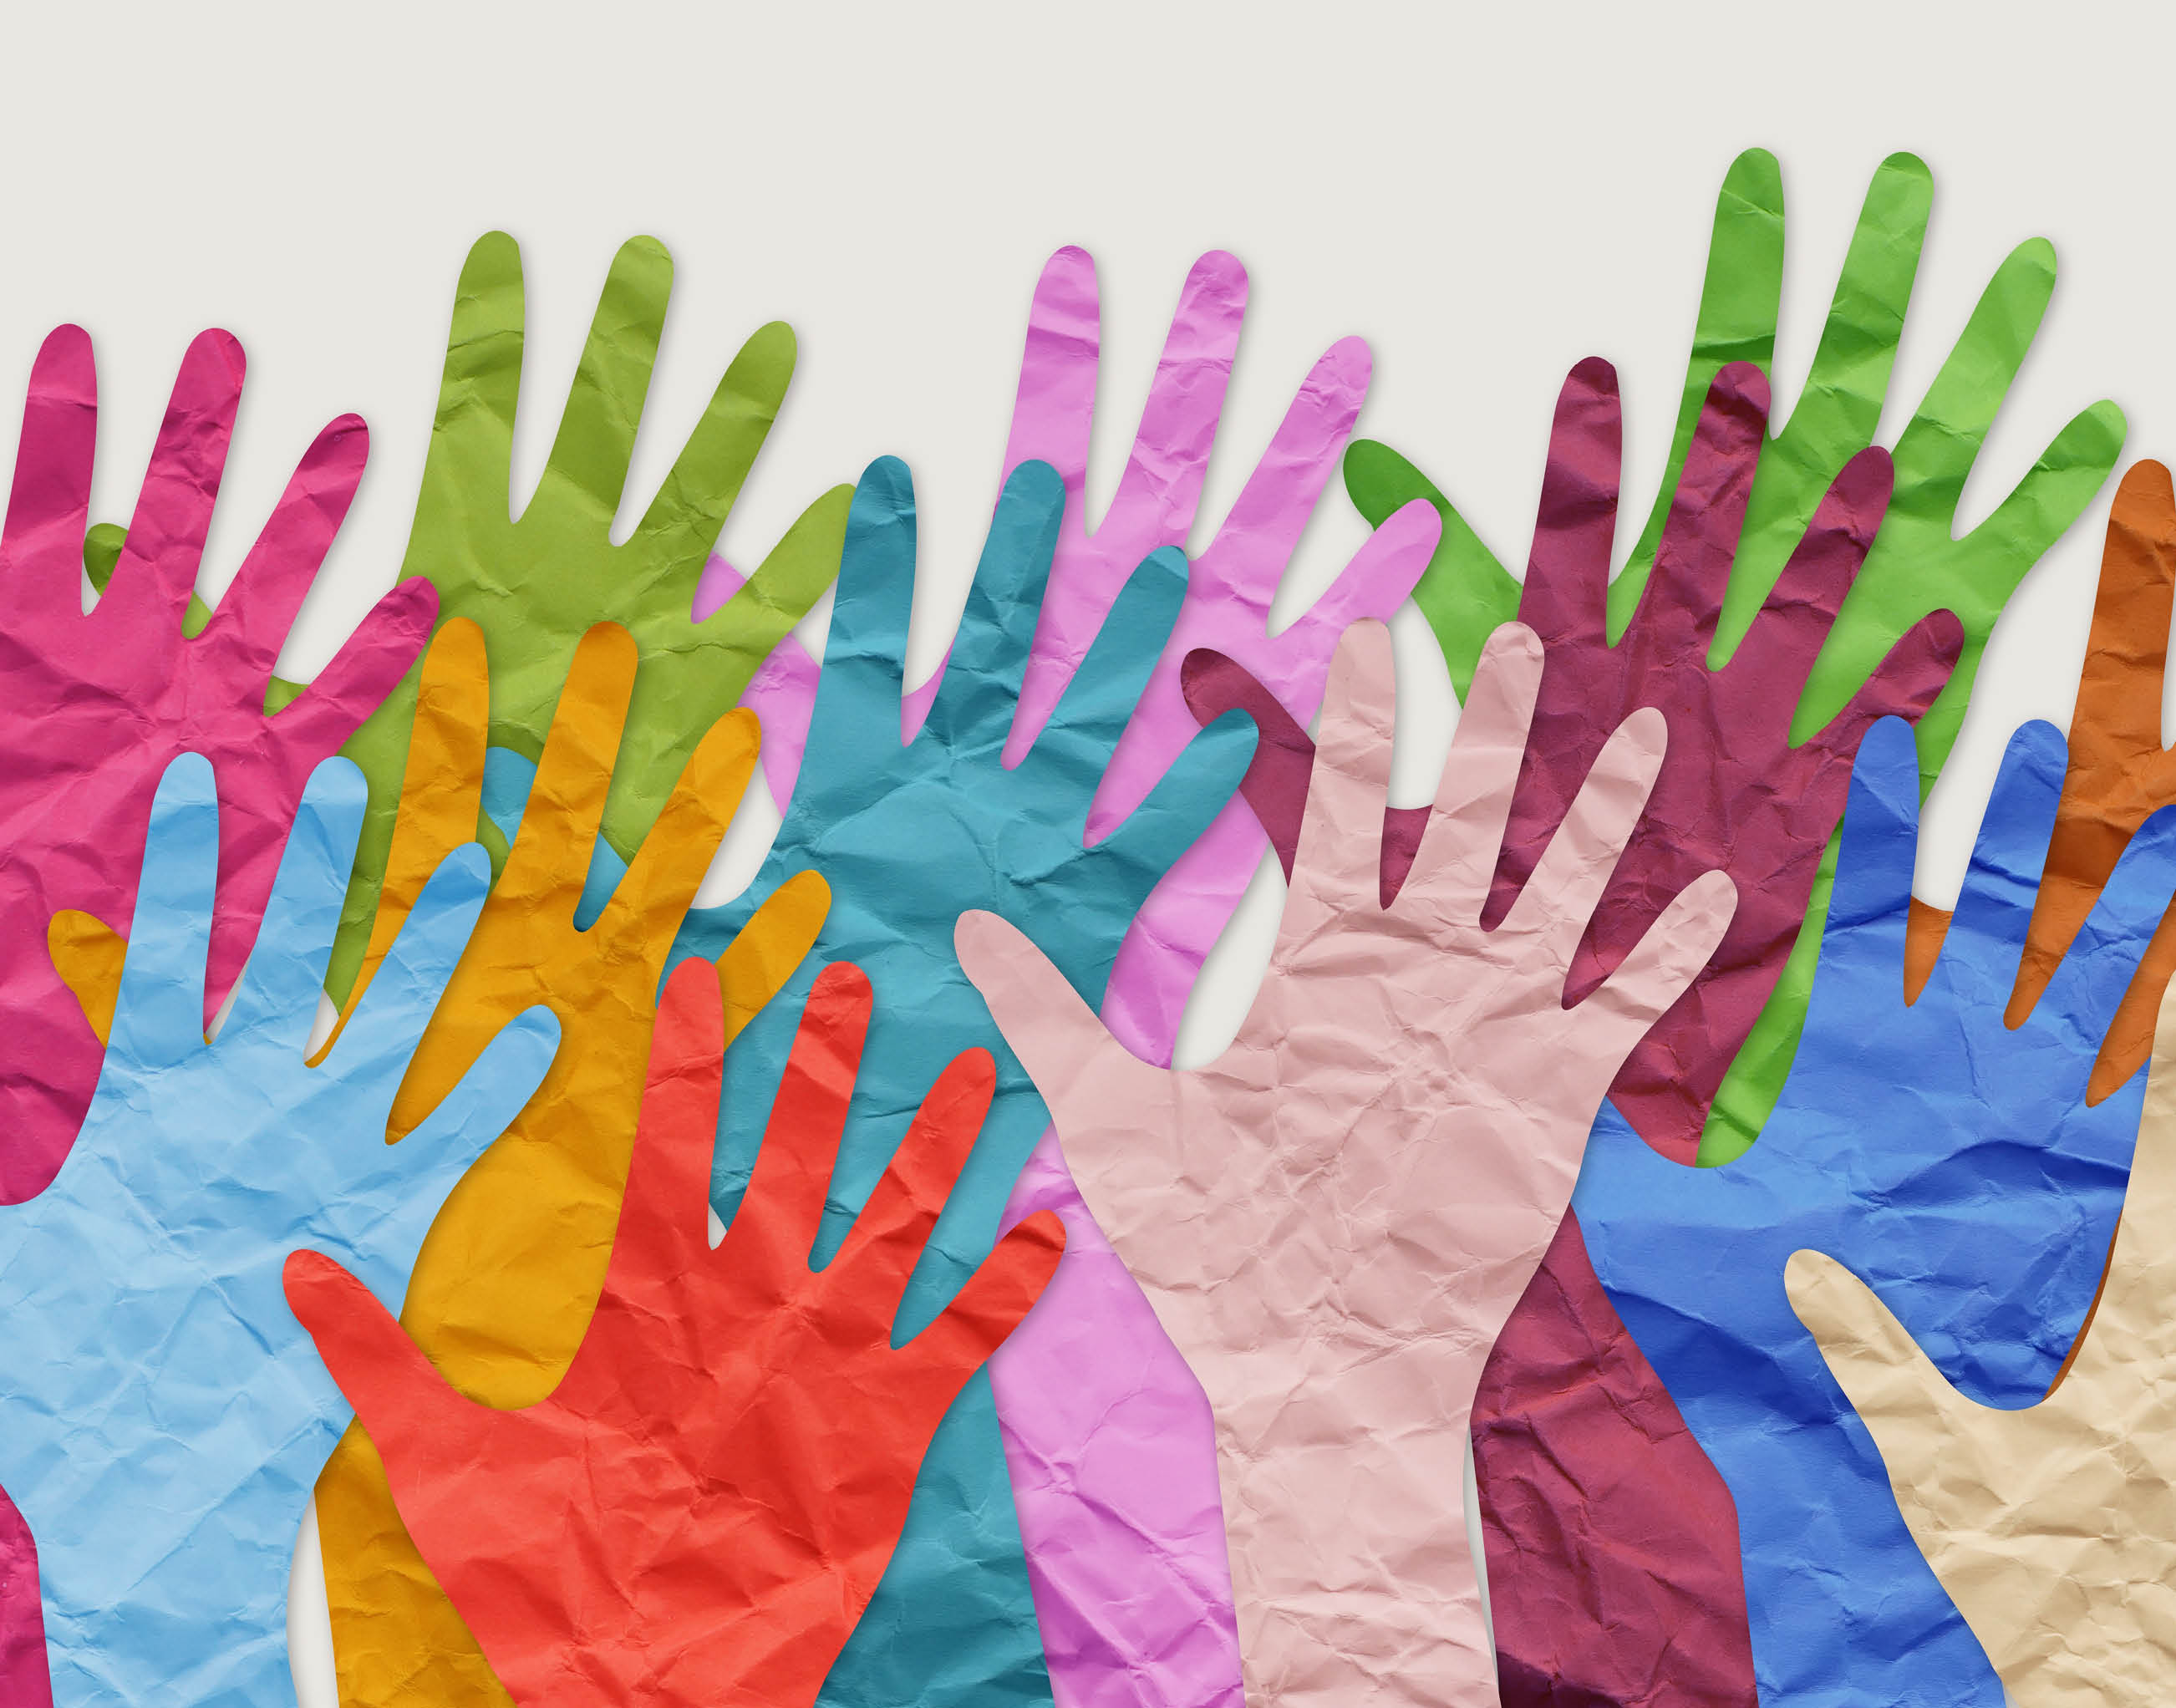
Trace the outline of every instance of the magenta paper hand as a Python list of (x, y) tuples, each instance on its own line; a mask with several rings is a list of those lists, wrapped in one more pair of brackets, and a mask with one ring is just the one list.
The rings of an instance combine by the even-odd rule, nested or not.
[(48, 336), (34, 365), (0, 552), (0, 1202), (28, 1199), (49, 1183), (77, 1133), (100, 1072), (101, 1045), (48, 960), (47, 922), (62, 909), (79, 909), (120, 927), (132, 917), (150, 802), (168, 764), (184, 751), (210, 759), (220, 792), (218, 897), (205, 995), (207, 1020), (224, 999), (254, 938), (285, 837), (310, 775), (373, 710), (417, 656), (436, 614), (436, 596), (426, 581), (410, 580), (384, 598), (313, 685), (273, 717), (264, 709), (273, 664), (349, 504), (367, 456), (367, 432), (354, 416), (335, 421), (313, 442), (205, 629), (185, 639), (182, 624), (209, 525), (244, 377), (242, 348), (224, 331), (200, 334), (185, 356), (111, 583), (89, 615), (80, 602), (96, 427), (95, 378), (90, 337), (71, 325)]
[[(1068, 1251), (1041, 1307), (989, 1365), (1042, 1630), (1059, 1708), (1130, 1708), (1145, 1700), (1200, 1708), (1238, 1692), (1222, 1531), (1199, 1390), (1081, 1204), (1054, 1143), (1047, 1138), (1025, 1167), (1007, 1210), (1008, 1225), (1039, 1209), (1057, 1211), (1068, 1226)], [(1004, 470), (1040, 458), (1058, 469), (1067, 492), (1065, 514), (1008, 760), (1027, 748), (1095, 637), (1120, 587), (1151, 551), (1185, 544), (1192, 530), (1246, 308), (1247, 275), (1230, 254), (1205, 255), (1188, 276), (1127, 464), (1108, 509), (1091, 530), (1083, 493), (1098, 380), (1100, 310), (1093, 260), (1068, 247), (1045, 267), (1031, 309)], [(1348, 337), (1318, 361), (1216, 538), (1192, 562), (1187, 601), (1100, 789), (1088, 834), (1100, 837), (1134, 808), (1197, 731), (1179, 691), (1177, 665), (1193, 647), (1216, 646), (1244, 661), (1298, 717), (1313, 717), (1337, 637), (1356, 617), (1386, 616), (1406, 599), (1433, 549), (1440, 523), (1430, 507), (1412, 505), (1386, 520), (1319, 601), (1276, 636), (1268, 634), (1269, 610), (1298, 539), (1353, 429), (1372, 366), (1365, 343)], [(1118, 955), (1103, 1012), (1119, 1037), (1141, 1056), (1167, 1063), (1194, 976), (1258, 865), (1265, 843), (1252, 813), (1235, 799), (1167, 874), (1137, 917)], [(768, 750), (775, 718), (764, 705)]]
[(1461, 1516), (1463, 1436), (1484, 1358), (1563, 1217), (1595, 1112), (1620, 1063), (1722, 940), (1732, 910), (1730, 880), (1708, 873), (1686, 886), (1599, 991), (1565, 1007), (1566, 973), (1663, 763), (1663, 716), (1636, 710), (1608, 740), (1516, 904), (1493, 929), (1481, 922), (1542, 681), (1542, 646), (1530, 629), (1507, 624), (1483, 654), (1412, 874), (1393, 905), (1384, 903), (1379, 862), (1395, 697), (1388, 631), (1362, 623), (1340, 645), (1277, 947), (1259, 998), (1231, 1049), (1207, 1069), (1175, 1073), (1143, 1063), (1102, 1025), (1021, 934), (988, 914), (962, 917), (960, 960), (1048, 1102), (1087, 1202), (1200, 1381), (1213, 1417), (1248, 1704), (1477, 1703), (1493, 1700), (1494, 1674)]

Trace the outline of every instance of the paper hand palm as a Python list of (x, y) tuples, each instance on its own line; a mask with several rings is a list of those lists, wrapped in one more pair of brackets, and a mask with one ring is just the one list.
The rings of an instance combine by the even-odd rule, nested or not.
[(2085, 1088), (2107, 1025), (2176, 883), (2176, 817), (2155, 819), (2134, 841), (2040, 1004), (2015, 1032), (2004, 1021), (2064, 776), (2064, 741), (2050, 726), (2028, 725), (2014, 737), (1983, 822), (1964, 894), (1926, 990), (1905, 1006), (1903, 948), (1916, 840), (1919, 776), (1910, 730), (1887, 721), (1869, 734), (1854, 775), (1837, 878), (1805, 1039), (1773, 1119), (1753, 1150), (1723, 1167), (1689, 1172), (1661, 1161), (1604, 1110), (1574, 1200), (1597, 1275), (1730, 1488), (1738, 1508), (1760, 1700), (1829, 1705), (1870, 1699), (1999, 1705), (1999, 1687), (1896, 1512), (1878, 1457), (1788, 1305), (1785, 1264), (1802, 1245), (1836, 1252), (1878, 1283), (1956, 1378), (1992, 1403), (2026, 1404), (2052, 1380), (2088, 1308), (2116, 1216), (2143, 1091), (2140, 1080), (2089, 1108)]
[(1713, 873), (1689, 884), (1598, 993), (1569, 1009), (1563, 1000), (1569, 964), (1662, 762), (1660, 714), (1637, 712), (1614, 736), (1510, 915), (1493, 930), (1480, 924), (1542, 675), (1542, 648), (1530, 630), (1509, 626), (1483, 656), (1413, 874), (1386, 907), (1379, 871), (1394, 703), (1387, 631), (1362, 623), (1338, 651), (1277, 951), (1262, 992), (1232, 1049), (1208, 1068), (1173, 1074), (1140, 1063), (1111, 1036), (1064, 977), (1014, 929), (985, 915), (962, 918), (960, 955), (1047, 1099), (1082, 1194), (1203, 1384), (1217, 1422), (1220, 1471), (1250, 1701), (1466, 1700), (1493, 1678), (1461, 1518), (1460, 1444), (1487, 1352), (1561, 1220), (1594, 1108), (1625, 1053), (1693, 976), (1727, 927), (1731, 884)]
[[(914, 579), (914, 503), (906, 468), (888, 459), (872, 465), (857, 491), (807, 755), (792, 802), (755, 889), (812, 866), (830, 883), (833, 904), (815, 952), (862, 966), (882, 1005), (848, 1123), (819, 1253), (839, 1236), (882, 1167), (896, 1116), (920, 1096), (927, 1063), (986, 1042), (997, 1055), (997, 1090), (985, 1130), (906, 1297), (903, 1321), (922, 1323), (989, 1250), (1012, 1180), (1047, 1122), (1044, 1107), (953, 958), (952, 928), (963, 907), (986, 906), (1048, 926), (1058, 961), (1081, 990), (1100, 998), (1120, 941), (1150, 889), (1230, 797), (1251, 750), (1252, 727), (1238, 716), (1198, 737), (1141, 808), (1092, 848), (1083, 834), (1095, 793), (1178, 613), (1187, 583), (1179, 554), (1159, 552), (1138, 568), (1053, 715), (1016, 767), (1004, 763), (1063, 507), (1063, 485), (1047, 465), (1025, 464), (1007, 481), (939, 687), (921, 727), (902, 740), (903, 660)], [(1037, 1694), (1047, 1688), (988, 1384), (978, 1377), (933, 1446), (924, 1490), (891, 1572), (832, 1685), (834, 1700), (882, 1700), (993, 1689)], [(726, 1063), (727, 1114), (765, 1108), (792, 1037), (775, 1014), (750, 1025)], [(731, 1121), (721, 1136), (712, 1201), (729, 1221), (748, 1167), (753, 1134)], [(714, 954), (747, 916), (745, 903), (692, 916), (675, 953)], [(806, 966), (786, 993), (802, 998), (815, 975)]]
[(487, 865), (473, 846), (450, 859), (421, 900), (353, 1025), (318, 1068), (303, 1056), (362, 810), (362, 780), (345, 760), (323, 764), (306, 790), (234, 1007), (215, 1043), (202, 1037), (202, 997), (220, 837), (211, 768), (187, 756), (170, 766), (152, 808), (140, 896), (104, 1071), (83, 1134), (46, 1194), (0, 1213), (0, 1314), (13, 1348), (0, 1422), (0, 1475), (37, 1538), (56, 1700), (62, 1705), (157, 1701), (251, 1708), (291, 1699), (286, 1651), (287, 1570), (312, 1483), (349, 1415), (280, 1295), (280, 1265), (297, 1241), (336, 1246), (376, 1293), (397, 1306), (417, 1248), (444, 1194), (537, 1086), (558, 1040), (557, 1021), (541, 1011), (509, 1026), (427, 1122), (396, 1146), (384, 1141), (395, 1089), (484, 897)]
[(710, 1249), (705, 1200), (725, 1037), (714, 972), (697, 961), (674, 974), (661, 1008), (620, 1227), (598, 1311), (565, 1379), (548, 1398), (523, 1411), (494, 1411), (458, 1395), (357, 1281), (316, 1254), (297, 1254), (289, 1270), (289, 1294), (381, 1450), (405, 1522), (521, 1708), (615, 1708), (638, 1701), (663, 1708), (787, 1708), (812, 1702), (891, 1555), (929, 1437), (966, 1380), (1033, 1303), (1063, 1248), (1062, 1229), (1047, 1215), (1012, 1232), (937, 1322), (898, 1346), (893, 1321), (901, 1292), (987, 1109), (993, 1077), (987, 1053), (967, 1052), (938, 1078), (842, 1251), (819, 1271), (808, 1265), (871, 1006), (868, 982), (851, 966), (828, 968), (812, 992), (747, 1197), (721, 1248)]
[(2104, 1287), (2070, 1363), (2044, 1400), (2020, 1410), (1984, 1406), (1955, 1388), (1871, 1291), (1832, 1259), (1811, 1250), (1794, 1254), (1786, 1276), (1791, 1303), (1880, 1449), (1897, 1502), (1930, 1566), (1984, 1645), (2012, 1703), (2046, 1708), (2159, 1708), (2176, 1686), (2176, 1333), (2167, 1234), (2176, 1206), (2176, 1004), (2164, 999), (2135, 1157)]

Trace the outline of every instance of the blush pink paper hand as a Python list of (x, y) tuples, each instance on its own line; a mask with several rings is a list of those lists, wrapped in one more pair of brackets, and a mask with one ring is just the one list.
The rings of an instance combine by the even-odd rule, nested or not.
[[(1633, 1056), (1611, 1096), (1658, 1150), (1691, 1162), (1710, 1098), (1788, 957), (1863, 729), (1889, 709), (1916, 715), (1946, 681), (1961, 631), (1945, 612), (1912, 630), (1841, 715), (1799, 748), (1787, 739), (1799, 695), (1879, 523), (1888, 490), (1885, 453), (1865, 453), (1845, 467), (1739, 648), (1720, 670), (1709, 655), (1764, 427), (1765, 383), (1744, 363), (1725, 369), (1707, 395), (1651, 579), (1625, 636), (1612, 647), (1604, 625), (1620, 434), (1614, 376), (1604, 362), (1575, 368), (1560, 396), (1521, 611), (1542, 633), (1550, 659), (1490, 911), (1507, 905), (1509, 881), (1528, 868), (1613, 717), (1644, 704), (1667, 715), (1672, 740), (1646, 823), (1634, 838), (1573, 971), (1575, 994), (1616, 960), (1663, 897), (1704, 867), (1729, 872), (1742, 900), (1718, 956)], [(1475, 1449), (1505, 1692), (1545, 1701), (1560, 1682), (1624, 1704), (1648, 1703), (1658, 1677), (1713, 1702), (1745, 1700), (1752, 1678), (1733, 1504), (1601, 1288), (1574, 1220), (1550, 1248), (1536, 1286), (1498, 1337), (1475, 1410)], [(1243, 706), (1262, 732), (1243, 791), (1290, 869), (1315, 748), (1270, 692), (1228, 658), (1197, 652), (1185, 664), (1184, 690), (1200, 719)], [(1383, 885), (1397, 894), (1428, 815), (1392, 811), (1384, 824)], [(1608, 1607), (1607, 1620), (1565, 1624), (1565, 1605)], [(1568, 1360), (1607, 1378), (1564, 1382)]]
[(89, 336), (71, 325), (48, 336), (34, 365), (0, 551), (0, 1201), (21, 1202), (47, 1185), (74, 1139), (100, 1072), (101, 1046), (46, 955), (47, 921), (68, 908), (125, 926), (135, 905), (144, 824), (165, 768), (184, 751), (210, 759), (220, 792), (219, 895), (205, 992), (207, 1020), (225, 998), (255, 934), (284, 840), (311, 773), (367, 717), (417, 656), (436, 613), (430, 585), (411, 579), (383, 598), (313, 686), (274, 716), (264, 710), (273, 664), (351, 501), (367, 455), (367, 430), (352, 415), (333, 422), (313, 443), (203, 633), (182, 634), (244, 378), (242, 348), (224, 331), (202, 333), (186, 353), (111, 584), (89, 615), (82, 610), (84, 553), (95, 442), (95, 378)]
[(1689, 884), (1599, 990), (1570, 1008), (1563, 1000), (1573, 956), (1663, 764), (1663, 717), (1638, 710), (1612, 737), (1504, 921), (1481, 925), (1542, 681), (1542, 646), (1531, 630), (1509, 624), (1483, 654), (1412, 874), (1387, 908), (1379, 870), (1395, 698), (1387, 630), (1363, 623), (1339, 647), (1277, 948), (1260, 995), (1230, 1051), (1209, 1068), (1178, 1074), (1145, 1064), (1125, 1048), (1020, 934), (988, 914), (962, 917), (960, 960), (1049, 1104), (1086, 1201), (1203, 1385), (1211, 1412), (1249, 1704), (1488, 1701), (1495, 1677), (1464, 1532), (1461, 1470), (1468, 1412), (1488, 1349), (1562, 1220), (1596, 1109), (1620, 1063), (1722, 940), (1733, 907), (1729, 878), (1710, 873)]

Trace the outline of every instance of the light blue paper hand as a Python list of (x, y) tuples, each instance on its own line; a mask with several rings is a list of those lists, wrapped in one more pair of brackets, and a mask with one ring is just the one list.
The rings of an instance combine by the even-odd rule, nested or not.
[(2157, 813), (2138, 832), (2048, 989), (2016, 1031), (2005, 1024), (2064, 775), (2064, 738), (2044, 723), (2014, 735), (1983, 824), (1959, 905), (1925, 991), (1904, 1004), (1904, 944), (1918, 822), (1918, 769), (1912, 730), (1887, 719), (1866, 737), (1852, 777), (1838, 871), (1803, 1044), (1761, 1142), (1730, 1164), (1695, 1171), (1664, 1161), (1604, 1105), (1573, 1201), (1600, 1280), (1736, 1499), (1760, 1700), (1771, 1708), (1861, 1708), (1870, 1701), (2001, 1708), (2003, 1693), (1982, 1649), (1927, 1566), (1896, 1505), (1881, 1457), (1787, 1301), (1784, 1269), (1801, 1247), (1833, 1253), (1869, 1280), (1949, 1378), (1984, 1403), (2017, 1407), (2037, 1401), (2058, 1372), (2090, 1308), (2119, 1211), (2142, 1103), (2144, 1072), (2092, 1108), (2085, 1093), (2102, 1037), (2176, 886), (2176, 810)]
[(481, 909), (489, 880), (483, 850), (471, 844), (440, 866), (346, 1031), (318, 1067), (304, 1060), (365, 807), (362, 775), (345, 759), (321, 763), (305, 791), (232, 1010), (214, 1043), (202, 1036), (204, 971), (218, 861), (218, 808), (209, 764), (186, 754), (166, 770), (155, 801), (110, 1047), (84, 1129), (55, 1183), (36, 1199), (0, 1210), (0, 1330), (8, 1346), (0, 1390), (0, 1477), (35, 1536), (57, 1708), (169, 1704), (185, 1708), (269, 1708), (294, 1700), (286, 1653), (287, 1579), (312, 1485), (351, 1413), (285, 1303), (280, 1268), (295, 1248), (327, 1244), (396, 1311), (415, 1254), (444, 1195), (539, 1085), (558, 1042), (558, 1020), (540, 1007), (504, 1030), (429, 1120), (394, 1146), (384, 1141), (394, 1091)]
[[(1230, 798), (1253, 753), (1252, 721), (1234, 714), (1200, 732), (1140, 807), (1095, 847), (1085, 846), (1085, 824), (1099, 782), (1176, 620), (1186, 590), (1186, 560), (1173, 548), (1152, 553), (1127, 582), (1058, 708), (1015, 768), (1003, 763), (1063, 510), (1064, 486), (1048, 464), (1025, 462), (1006, 481), (940, 685), (919, 732), (905, 728), (903, 662), (915, 578), (915, 506), (907, 469), (889, 458), (871, 465), (856, 493), (805, 761), (789, 811), (751, 897), (768, 894), (776, 875), (816, 868), (831, 886), (832, 911), (802, 971), (773, 1005), (730, 1049), (713, 1203), (728, 1221), (742, 1194), (810, 984), (824, 963), (853, 960), (875, 987), (876, 1007), (817, 1251), (827, 1260), (869, 1193), (938, 1064), (973, 1045), (992, 1050), (998, 1069), (989, 1118), (904, 1298), (897, 1332), (908, 1337), (930, 1320), (991, 1250), (1013, 1179), (1048, 1123), (1044, 1105), (958, 966), (952, 934), (962, 911), (987, 908), (1030, 932), (1090, 1004), (1098, 1003), (1126, 928), (1157, 881)], [(1049, 1700), (1049, 1689), (987, 1376), (976, 1376), (934, 1437), (894, 1562), (824, 1689), (831, 1705), (993, 1705)], [(691, 916), (675, 954), (716, 955), (748, 916), (746, 903)]]

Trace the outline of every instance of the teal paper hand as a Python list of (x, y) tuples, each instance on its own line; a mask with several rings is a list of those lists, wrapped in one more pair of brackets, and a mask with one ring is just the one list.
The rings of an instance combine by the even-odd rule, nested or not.
[[(818, 1246), (819, 1261), (836, 1249), (929, 1083), (930, 1066), (978, 1044), (996, 1058), (997, 1085), (988, 1121), (900, 1306), (902, 1337), (929, 1321), (991, 1251), (1013, 1178), (1048, 1123), (1045, 1107), (954, 956), (953, 930), (962, 911), (987, 908), (1030, 932), (1089, 1003), (1099, 1003), (1122, 938), (1150, 890), (1228, 800), (1253, 754), (1253, 724), (1235, 714), (1197, 735), (1140, 806), (1091, 848), (1085, 830), (1095, 793), (1178, 616), (1188, 585), (1185, 559), (1173, 548), (1151, 553), (1127, 582), (1057, 709), (1015, 767), (1004, 763), (1064, 507), (1064, 486), (1050, 465), (1025, 462), (1006, 482), (943, 676), (920, 729), (906, 729), (903, 661), (915, 580), (915, 507), (907, 470), (888, 458), (871, 465), (856, 493), (806, 757), (787, 817), (751, 896), (769, 893), (775, 877), (815, 866), (831, 885), (832, 910), (802, 973), (730, 1050), (713, 1204), (731, 1220), (816, 970), (827, 960), (853, 960), (873, 983), (877, 1004)], [(893, 1564), (824, 1689), (832, 1704), (994, 1705), (1048, 1700), (1049, 1690), (989, 1384), (978, 1374), (935, 1435)], [(675, 953), (714, 955), (748, 916), (747, 903), (692, 916)]]
[(293, 1700), (286, 1645), (288, 1569), (313, 1483), (351, 1413), (283, 1298), (281, 1265), (296, 1247), (329, 1243), (389, 1308), (399, 1309), (415, 1253), (446, 1193), (539, 1085), (558, 1043), (558, 1021), (540, 1007), (504, 1030), (431, 1118), (396, 1145), (384, 1141), (395, 1089), (484, 901), (488, 864), (473, 844), (449, 857), (426, 889), (392, 953), (335, 1047), (314, 1068), (304, 1058), (365, 804), (362, 775), (344, 759), (323, 762), (305, 791), (233, 1008), (214, 1042), (202, 1036), (204, 969), (218, 858), (218, 809), (209, 764), (187, 754), (168, 767), (155, 797), (110, 1047), (84, 1128), (52, 1187), (28, 1204), (0, 1209), (0, 1329), (10, 1346), (0, 1405), (0, 1477), (35, 1536), (54, 1700), (60, 1708), (160, 1703), (187, 1708), (267, 1708)]

